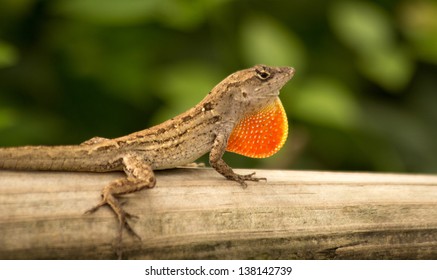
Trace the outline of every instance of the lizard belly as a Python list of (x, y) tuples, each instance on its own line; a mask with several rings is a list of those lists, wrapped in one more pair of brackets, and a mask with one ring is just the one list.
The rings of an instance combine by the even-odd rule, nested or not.
[(152, 169), (158, 170), (165, 169), (173, 168), (179, 166), (185, 165), (193, 162), (208, 152), (209, 152), (212, 146), (212, 139), (201, 139), (195, 144), (188, 142), (180, 143), (173, 146), (175, 148), (170, 148), (165, 151), (159, 151), (151, 162)]
[(193, 162), (199, 158), (207, 152), (205, 152), (201, 154), (193, 154), (192, 157), (182, 158), (177, 160), (171, 161), (173, 160), (165, 161), (164, 161), (158, 164), (152, 164), (152, 169), (157, 170), (169, 169), (188, 164)]

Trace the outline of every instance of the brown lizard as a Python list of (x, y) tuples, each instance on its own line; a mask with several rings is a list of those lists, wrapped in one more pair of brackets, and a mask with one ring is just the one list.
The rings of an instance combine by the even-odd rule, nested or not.
[(109, 205), (118, 218), (119, 225), (118, 246), (121, 245), (123, 227), (130, 233), (139, 238), (126, 220), (132, 216), (123, 209), (117, 198), (118, 196), (154, 187), (156, 182), (153, 170), (171, 168), (190, 163), (208, 152), (210, 165), (218, 172), (228, 179), (237, 182), (244, 187), (248, 186), (245, 181), (257, 181), (266, 179), (254, 177), (255, 173), (244, 175), (236, 174), (222, 158), (225, 150), (251, 157), (267, 157), (278, 151), (285, 142), (288, 132), (287, 118), (278, 96), (280, 89), (294, 76), (294, 69), (290, 67), (271, 67), (263, 65), (256, 66), (233, 73), (213, 88), (199, 104), (182, 114), (163, 123), (147, 129), (114, 139), (95, 137), (79, 145), (63, 146), (31, 146), (0, 148), (0, 169), (108, 172), (122, 170), (126, 173), (126, 177), (112, 182), (103, 188), (101, 201), (94, 207), (84, 213), (91, 213), (104, 205)]

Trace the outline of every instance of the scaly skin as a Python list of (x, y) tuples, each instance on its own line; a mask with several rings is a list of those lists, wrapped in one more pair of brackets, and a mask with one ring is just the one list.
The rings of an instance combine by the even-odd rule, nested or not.
[(156, 182), (153, 170), (170, 168), (190, 163), (208, 152), (211, 166), (229, 180), (233, 180), (245, 187), (247, 181), (258, 181), (265, 178), (254, 178), (254, 174), (242, 175), (235, 173), (222, 158), (227, 146), (228, 140), (235, 126), (246, 117), (257, 113), (277, 99), (281, 88), (293, 77), (294, 69), (290, 67), (269, 67), (262, 64), (233, 73), (213, 88), (209, 94), (196, 106), (176, 117), (156, 126), (118, 138), (110, 139), (95, 137), (79, 145), (65, 146), (33, 146), (0, 148), (0, 169), (21, 170), (44, 170), (104, 172), (123, 170), (127, 177), (112, 182), (103, 188), (101, 201), (85, 213), (91, 213), (104, 205), (109, 205), (116, 214), (119, 222), (118, 253), (121, 257), (122, 228), (139, 238), (128, 224), (127, 219), (131, 215), (124, 211), (119, 202), (117, 196), (154, 187)]

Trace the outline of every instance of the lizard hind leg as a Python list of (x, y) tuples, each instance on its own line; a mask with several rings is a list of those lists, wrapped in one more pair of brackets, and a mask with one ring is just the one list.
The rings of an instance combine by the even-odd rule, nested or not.
[(154, 187), (156, 182), (152, 168), (145, 162), (141, 156), (133, 154), (126, 154), (122, 159), (124, 170), (127, 176), (126, 178), (119, 179), (112, 182), (103, 188), (101, 193), (102, 199), (98, 204), (85, 212), (84, 214), (90, 214), (98, 210), (101, 206), (108, 205), (116, 215), (119, 222), (119, 227), (117, 241), (117, 253), (120, 258), (121, 255), (122, 230), (125, 229), (132, 235), (141, 240), (140, 236), (136, 233), (128, 223), (127, 218), (136, 217), (136, 216), (130, 214), (124, 210), (117, 197), (124, 194), (136, 192), (148, 188)]

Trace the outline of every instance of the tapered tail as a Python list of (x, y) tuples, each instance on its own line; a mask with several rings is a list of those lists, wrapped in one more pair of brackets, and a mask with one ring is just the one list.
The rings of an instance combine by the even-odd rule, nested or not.
[(59, 171), (85, 171), (102, 172), (114, 170), (119, 170), (114, 166), (110, 166), (105, 156), (99, 155), (100, 156), (91, 155), (90, 148), (78, 145), (76, 146), (31, 146), (4, 148), (0, 148), (0, 169), (19, 170), (38, 170), (42, 171), (46, 170)]

